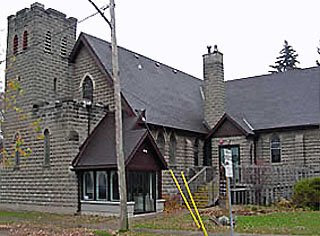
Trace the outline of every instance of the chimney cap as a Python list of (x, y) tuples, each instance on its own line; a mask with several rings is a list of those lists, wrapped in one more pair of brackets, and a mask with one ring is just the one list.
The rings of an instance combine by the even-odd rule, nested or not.
[(213, 47), (209, 45), (207, 46), (208, 54), (212, 53), (211, 52), (211, 48)]
[(219, 52), (218, 47), (217, 45), (214, 45), (214, 49), (213, 53)]

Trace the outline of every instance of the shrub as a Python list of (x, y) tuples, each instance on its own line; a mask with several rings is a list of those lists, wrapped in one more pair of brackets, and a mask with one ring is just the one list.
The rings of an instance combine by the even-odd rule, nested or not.
[(320, 177), (315, 177), (317, 178), (304, 179), (297, 182), (294, 187), (293, 202), (297, 207), (310, 208), (314, 210), (319, 210), (320, 208)]

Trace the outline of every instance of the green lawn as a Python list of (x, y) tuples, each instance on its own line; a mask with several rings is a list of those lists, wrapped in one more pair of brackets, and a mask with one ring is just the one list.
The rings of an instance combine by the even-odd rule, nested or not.
[[(236, 216), (237, 220), (235, 231), (240, 233), (263, 234), (281, 234), (304, 235), (320, 235), (320, 211), (292, 211), (290, 212), (276, 212), (263, 215), (243, 216)], [(165, 229), (184, 230), (196, 230), (196, 227), (190, 215), (185, 212), (181, 213), (165, 214), (156, 218), (141, 220), (143, 221), (137, 221), (132, 224), (133, 228)], [(203, 220), (205, 223), (207, 229), (211, 232), (225, 232), (229, 228), (216, 226), (210, 221), (208, 216), (203, 216)]]
[[(7, 225), (13, 229), (17, 229), (17, 233), (12, 235), (23, 235), (20, 233), (26, 231), (31, 233), (43, 230), (50, 235), (49, 233), (53, 232), (59, 235), (69, 235), (73, 232), (80, 232), (80, 235), (84, 235), (88, 232), (93, 232), (98, 236), (109, 236), (112, 228), (116, 228), (117, 219), (113, 218), (87, 216), (54, 214), (33, 212), (14, 212), (0, 211), (0, 225)], [(320, 235), (320, 211), (289, 211), (277, 212), (272, 208), (262, 208), (250, 216), (239, 215), (240, 213), (236, 214), (237, 223), (235, 229), (237, 233), (265, 234), (309, 235)], [(185, 209), (174, 213), (165, 213), (158, 215), (130, 219), (130, 229), (153, 229), (176, 230), (191, 230), (196, 231), (197, 229), (190, 215)], [(226, 227), (215, 226), (213, 222), (209, 220), (209, 215), (214, 215), (215, 213), (209, 209), (202, 213), (204, 222), (209, 232), (225, 232), (230, 230)], [(150, 236), (156, 234), (150, 233), (127, 232), (120, 235), (125, 236), (129, 235), (136, 236)]]
[(237, 218), (238, 222), (237, 221), (236, 231), (239, 232), (267, 234), (281, 234), (304, 235), (320, 235), (320, 211), (309, 212), (311, 211), (300, 211), (298, 212), (278, 212), (266, 215), (250, 216), (240, 216)]

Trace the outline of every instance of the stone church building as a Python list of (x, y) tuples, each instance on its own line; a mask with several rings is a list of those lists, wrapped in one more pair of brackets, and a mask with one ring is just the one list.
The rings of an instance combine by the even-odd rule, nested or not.
[[(223, 177), (224, 149), (231, 149), (234, 169), (233, 188), (233, 201), (237, 203), (249, 203), (259, 198), (259, 202), (267, 203), (280, 196), (289, 197), (292, 185), (288, 183), (299, 173), (305, 175), (319, 175), (320, 157), (320, 69), (316, 67), (229, 81), (224, 81), (223, 56), (216, 47), (208, 47), (207, 52), (203, 57), (204, 78), (200, 79), (119, 46), (119, 62), (123, 115), (125, 164), (127, 173), (128, 207), (130, 215), (163, 210), (165, 200), (178, 193), (168, 172), (171, 168), (178, 176), (183, 170), (187, 175), (191, 188), (195, 194), (199, 192), (199, 204), (205, 206), (216, 203), (223, 194)], [(17, 119), (17, 112), (7, 109), (3, 126), (4, 146), (8, 153), (14, 153), (12, 165), (3, 167), (0, 171), (0, 207), (5, 208), (57, 212), (118, 214), (119, 208), (118, 178), (115, 154), (113, 85), (111, 63), (111, 44), (103, 40), (82, 32), (76, 39), (77, 20), (53, 9), (46, 9), (40, 2), (27, 7), (8, 17), (6, 89), (11, 81), (17, 81), (24, 91), (23, 95), (17, 97), (17, 104), (27, 118), (23, 120)], [(252, 179), (267, 179), (271, 176), (277, 176), (276, 188), (272, 178), (267, 184), (272, 187), (251, 195)], [(30, 157), (25, 157), (13, 147), (20, 136), (24, 142), (21, 146), (32, 149)], [(29, 124), (39, 121), (41, 130), (35, 131)], [(201, 203), (201, 194), (205, 194), (206, 200)], [(278, 176), (280, 168), (286, 173)], [(201, 186), (205, 191), (200, 193)]]

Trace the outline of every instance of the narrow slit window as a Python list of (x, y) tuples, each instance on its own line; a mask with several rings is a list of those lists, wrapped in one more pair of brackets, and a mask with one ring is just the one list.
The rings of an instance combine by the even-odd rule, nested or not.
[(19, 133), (16, 133), (14, 137), (15, 146), (14, 144), (15, 150), (15, 154), (14, 165), (14, 169), (19, 169), (20, 162), (20, 158), (21, 144), (21, 138)]
[(23, 50), (26, 50), (28, 46), (28, 32), (26, 31), (24, 31), (23, 36)]
[(196, 138), (194, 144), (194, 166), (198, 166), (199, 164), (199, 159), (198, 161), (199, 155), (199, 140), (200, 139)]
[(19, 45), (18, 41), (18, 37), (19, 36), (15, 35), (13, 41), (13, 54), (15, 54), (15, 56), (18, 52), (18, 43)]
[(169, 155), (169, 163), (172, 164), (176, 164), (176, 147), (177, 143), (176, 138), (173, 132), (170, 137)]
[(53, 91), (56, 92), (57, 92), (57, 78), (54, 78), (53, 85)]
[(47, 128), (44, 132), (44, 165), (47, 166), (50, 164), (50, 134), (48, 129)]
[(158, 135), (157, 140), (157, 144), (161, 153), (163, 154), (161, 155), (165, 155), (165, 140), (164, 136), (162, 132), (161, 131)]

